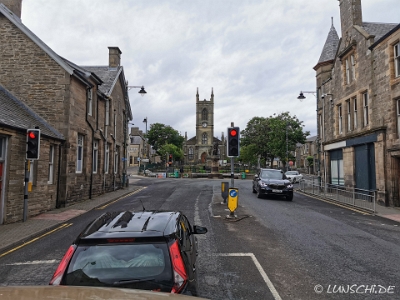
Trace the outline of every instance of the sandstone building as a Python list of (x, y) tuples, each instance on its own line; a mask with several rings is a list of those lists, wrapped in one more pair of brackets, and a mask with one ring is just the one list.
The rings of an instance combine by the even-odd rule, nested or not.
[(367, 193), (376, 193), (379, 205), (400, 206), (400, 48), (400, 24), (363, 22), (361, 0), (339, 0), (341, 27), (341, 37), (337, 34), (333, 22), (318, 62), (314, 69), (316, 73), (317, 106), (318, 116), (318, 134), (321, 145), (321, 174), (325, 183), (358, 189)]
[[(59, 163), (56, 176), (57, 180), (51, 195), (47, 194), (42, 198), (43, 204), (29, 203), (29, 217), (57, 206), (64, 206), (71, 202), (89, 199), (96, 195), (117, 189), (124, 185), (126, 170), (125, 158), (127, 149), (127, 125), (132, 116), (128, 95), (127, 83), (121, 63), (121, 50), (117, 47), (109, 47), (109, 62), (103, 66), (93, 67), (81, 67), (58, 55), (25, 26), (21, 20), (21, 0), (0, 0), (0, 54), (0, 84), (14, 97), (23, 102), (47, 124), (58, 132), (58, 140), (53, 143), (57, 150), (56, 158)], [(5, 131), (0, 126), (0, 138), (6, 140), (4, 163), (6, 167), (3, 173), (8, 174), (2, 182), (2, 191), (0, 201), (2, 209), (0, 219), (4, 222), (15, 221), (22, 218), (22, 211), (15, 213), (15, 217), (8, 218), (7, 211), (14, 200), (8, 198), (8, 191), (14, 182), (12, 178), (11, 162), (19, 152), (19, 160), (24, 160), (23, 151), (17, 151), (16, 136)], [(39, 166), (45, 165), (48, 159), (46, 152), (52, 142), (48, 141), (49, 145), (45, 146), (38, 162)], [(33, 186), (32, 196), (48, 188), (39, 183)], [(24, 170), (20, 169), (18, 173), (23, 176)], [(23, 185), (18, 187), (23, 191)], [(45, 168), (39, 172), (46, 172)]]

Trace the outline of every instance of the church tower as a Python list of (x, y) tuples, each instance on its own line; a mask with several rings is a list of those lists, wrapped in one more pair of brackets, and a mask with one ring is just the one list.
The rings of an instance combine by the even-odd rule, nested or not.
[(196, 145), (198, 156), (201, 161), (205, 161), (210, 150), (213, 144), (214, 134), (214, 97), (213, 88), (211, 91), (211, 96), (210, 100), (199, 100), (199, 92), (197, 87), (196, 98)]

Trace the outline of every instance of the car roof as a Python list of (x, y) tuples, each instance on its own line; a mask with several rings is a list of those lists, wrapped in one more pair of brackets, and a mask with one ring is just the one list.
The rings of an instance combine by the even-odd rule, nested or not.
[(130, 211), (121, 211), (117, 212), (110, 212), (102, 214), (101, 216), (89, 224), (79, 237), (79, 239), (106, 238), (119, 237), (158, 237), (167, 236), (174, 233), (177, 221), (182, 213), (175, 211), (142, 211), (138, 212)]

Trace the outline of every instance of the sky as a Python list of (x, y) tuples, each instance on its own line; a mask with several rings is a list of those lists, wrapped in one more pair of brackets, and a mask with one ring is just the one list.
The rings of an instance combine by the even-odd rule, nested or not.
[[(339, 6), (338, 0), (132, 0), (23, 0), (21, 20), (26, 26), (59, 55), (79, 65), (86, 66), (108, 65), (108, 46), (118, 46), (121, 51), (121, 63), (130, 86), (144, 86), (148, 93), (142, 98), (138, 93), (139, 89), (131, 88), (129, 94), (134, 126), (146, 131), (146, 124), (142, 121), (147, 118), (147, 130), (153, 122), (168, 125), (189, 138), (195, 136), (196, 91), (198, 87), (200, 100), (210, 100), (212, 88), (214, 92), (214, 136), (221, 138), (222, 132), (226, 133), (232, 122), (242, 130), (253, 117), (267, 117), (287, 111), (304, 123), (304, 130), (316, 136), (316, 98), (310, 92), (303, 101), (297, 99), (300, 91), (312, 91), (316, 89), (314, 67), (318, 61), (332, 23), (341, 37)], [(400, 23), (399, 0), (362, 0), (363, 22)]]

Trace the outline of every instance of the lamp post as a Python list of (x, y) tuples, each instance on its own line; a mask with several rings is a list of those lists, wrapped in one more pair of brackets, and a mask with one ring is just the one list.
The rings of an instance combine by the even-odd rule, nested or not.
[[(147, 118), (148, 117), (144, 118), (143, 123), (145, 123), (146, 125), (145, 132), (144, 147), (144, 151), (145, 159), (148, 159), (147, 144), (147, 125), (148, 121)], [(145, 166), (146, 166), (144, 162), (144, 174), (145, 172)]]
[[(321, 183), (320, 164), (320, 136), (318, 128), (318, 102), (316, 103), (317, 117), (317, 137), (316, 141), (317, 145), (318, 163), (317, 173), (318, 175), (318, 183), (319, 187), (321, 187)], [(300, 93), (298, 97), (296, 98), (298, 99), (301, 101), (302, 101), (307, 98), (303, 95), (306, 94), (313, 94), (316, 98), (317, 102), (318, 100), (316, 95), (318, 94), (314, 91), (300, 91)]]
[[(127, 131), (129, 122), (128, 119), (127, 115), (126, 113), (125, 121), (124, 140), (125, 138), (124, 147), (125, 145), (124, 154), (124, 162), (123, 169), (124, 167), (123, 174), (123, 186), (125, 186), (126, 177), (127, 171), (127, 155), (128, 151), (127, 144)], [(140, 89), (138, 93), (143, 97), (147, 92), (145, 90), (144, 86), (130, 86), (129, 87), (128, 82), (126, 82), (126, 94), (127, 100), (129, 99), (128, 96), (128, 91), (132, 89), (133, 88), (138, 88)], [(129, 183), (130, 182), (127, 182), (127, 186)]]

